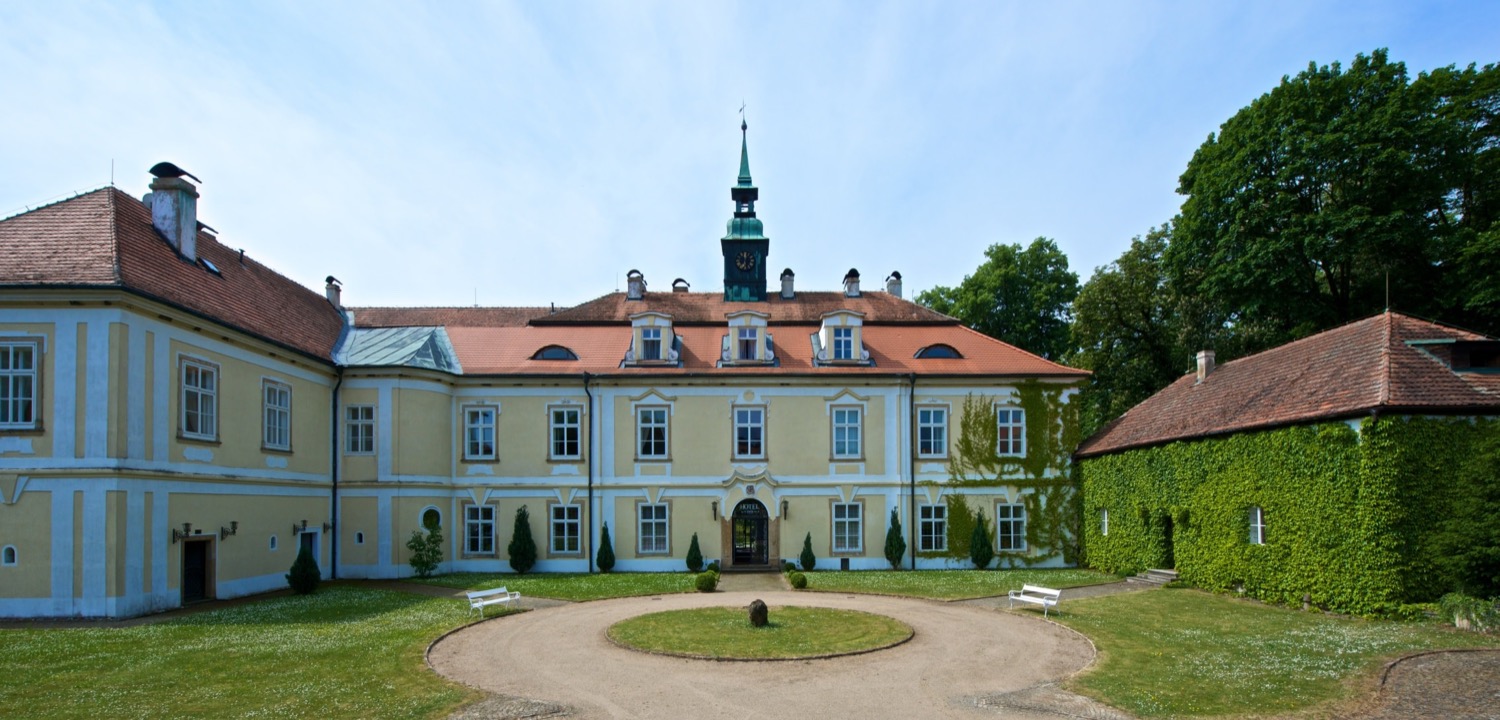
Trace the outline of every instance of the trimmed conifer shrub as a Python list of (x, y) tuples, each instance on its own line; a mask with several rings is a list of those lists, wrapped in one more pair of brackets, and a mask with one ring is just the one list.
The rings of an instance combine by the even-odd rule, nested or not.
[(416, 575), (423, 578), (428, 577), (439, 568), (443, 555), (443, 538), (438, 525), (432, 525), (425, 531), (419, 530), (413, 531), (405, 546), (412, 552), (409, 563)]
[(803, 547), (799, 557), (799, 561), (803, 571), (811, 571), (815, 568), (816, 562), (816, 557), (813, 552), (811, 542), (811, 536), (809, 531), (805, 538)]
[(601, 540), (600, 546), (596, 554), (596, 566), (602, 572), (608, 573), (613, 569), (616, 561), (609, 529), (608, 524), (604, 523), (602, 527)]
[(907, 546), (903, 536), (903, 531), (896, 509), (892, 507), (890, 521), (884, 547), (885, 557), (894, 569), (901, 569), (901, 564), (905, 554)]
[(524, 504), (516, 511), (513, 536), (507, 548), (511, 567), (518, 573), (523, 574), (529, 571), (535, 564), (537, 557), (537, 549), (531, 532), (528, 509)]
[(982, 509), (977, 512), (976, 521), (971, 541), (970, 554), (970, 559), (978, 569), (987, 569), (994, 557), (994, 549), (990, 535), (988, 523)]
[(320, 570), (309, 548), (303, 547), (292, 565), (286, 578), (291, 589), (297, 594), (311, 594), (316, 590), (321, 580)]
[(686, 556), (686, 566), (692, 572), (700, 572), (703, 568), (704, 560), (700, 549), (697, 532), (692, 535), (691, 543)]

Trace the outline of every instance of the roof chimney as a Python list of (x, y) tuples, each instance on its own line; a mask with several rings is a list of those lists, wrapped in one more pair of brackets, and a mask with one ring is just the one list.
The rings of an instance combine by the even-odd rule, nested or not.
[(859, 272), (855, 269), (851, 268), (843, 279), (844, 293), (847, 297), (860, 297), (860, 292), (859, 281), (860, 277)]
[(196, 201), (199, 196), (195, 186), (182, 176), (197, 178), (171, 163), (163, 162), (152, 167), (149, 172), (155, 177), (150, 186), (152, 192), (146, 196), (145, 200), (152, 214), (153, 225), (181, 255), (192, 261), (196, 261), (196, 242), (197, 228)]
[(341, 284), (335, 277), (330, 275), (326, 279), (325, 292), (328, 300), (336, 309), (342, 309), (341, 298)]
[(1197, 362), (1197, 383), (1203, 382), (1208, 375), (1215, 369), (1215, 352), (1212, 350), (1203, 350), (1198, 352), (1196, 356)]
[(794, 273), (790, 268), (786, 268), (780, 275), (781, 287), (780, 297), (784, 299), (792, 299), (795, 297), (794, 286)]
[(893, 271), (886, 279), (886, 288), (888, 293), (898, 298), (902, 297), (902, 277), (899, 271)]
[(672, 284), (672, 291), (675, 293), (685, 293), (690, 291), (690, 284), (683, 278), (676, 278)]
[(646, 282), (642, 273), (639, 270), (633, 269), (627, 273), (627, 300), (642, 300), (646, 289)]

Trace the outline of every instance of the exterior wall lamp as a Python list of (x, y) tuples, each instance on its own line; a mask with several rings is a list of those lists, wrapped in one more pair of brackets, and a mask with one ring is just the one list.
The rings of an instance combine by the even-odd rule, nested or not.
[(192, 536), (191, 523), (183, 522), (181, 532), (174, 528), (171, 530), (171, 542), (174, 544), (187, 539)]
[(788, 509), (789, 511), (789, 501), (784, 498), (781, 502), (781, 519), (785, 520), (789, 518)]
[(712, 520), (717, 521), (718, 519), (718, 501), (712, 501), (711, 506)]
[(238, 525), (238, 521), (231, 521), (230, 526), (226, 528), (221, 526), (219, 533), (221, 541), (230, 536), (237, 534)]

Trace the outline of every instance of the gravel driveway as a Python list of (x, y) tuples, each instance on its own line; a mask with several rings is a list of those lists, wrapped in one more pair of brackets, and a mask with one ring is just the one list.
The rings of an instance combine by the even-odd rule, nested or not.
[[(1058, 718), (1057, 713), (1037, 713), (994, 702), (998, 696), (1034, 688), (1044, 688), (1086, 667), (1095, 657), (1091, 643), (1076, 633), (1036, 618), (965, 605), (883, 597), (773, 591), (672, 595), (581, 603), (541, 609), (477, 624), (442, 639), (430, 650), (429, 661), (441, 675), (497, 695), (493, 701), (466, 709), (461, 718), (517, 717), (559, 714), (581, 718), (752, 718), (775, 717), (857, 718)], [(717, 662), (663, 657), (617, 648), (604, 637), (607, 627), (620, 620), (654, 611), (711, 606), (743, 607), (760, 597), (772, 608), (791, 605), (853, 609), (889, 615), (914, 627), (913, 640), (885, 651), (823, 660), (766, 662)]]

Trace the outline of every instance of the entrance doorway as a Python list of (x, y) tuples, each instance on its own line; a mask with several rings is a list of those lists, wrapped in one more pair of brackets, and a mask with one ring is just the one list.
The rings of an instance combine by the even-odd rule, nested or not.
[(732, 536), (733, 549), (732, 560), (734, 565), (769, 565), (768, 514), (766, 507), (756, 500), (745, 499), (735, 507), (732, 517)]
[(181, 601), (184, 605), (209, 599), (213, 596), (210, 593), (212, 569), (210, 547), (213, 540), (206, 538), (199, 540), (183, 540), (182, 559)]
[(1171, 569), (1175, 568), (1175, 532), (1174, 523), (1170, 511), (1163, 514), (1162, 522), (1163, 528), (1163, 560), (1162, 569)]

